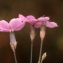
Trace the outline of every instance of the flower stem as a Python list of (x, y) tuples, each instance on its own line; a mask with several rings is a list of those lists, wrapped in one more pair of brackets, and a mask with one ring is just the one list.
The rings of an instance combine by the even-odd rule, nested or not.
[(14, 52), (13, 51), (14, 55), (15, 63), (17, 63), (16, 53)]
[(33, 41), (35, 37), (35, 27), (33, 26), (31, 26), (30, 36), (31, 42), (31, 54), (30, 59), (30, 63), (32, 63), (32, 59), (33, 47)]
[(40, 29), (40, 36), (41, 40), (40, 49), (39, 57), (39, 61), (37, 62), (41, 63), (41, 58), (42, 54), (41, 56), (42, 52), (42, 48), (43, 42), (45, 35), (45, 26), (43, 24)]
[(32, 59), (33, 47), (33, 41), (31, 41), (31, 52), (30, 63), (32, 63)]
[(16, 50), (17, 44), (14, 32), (10, 32), (10, 45), (12, 49), (14, 55), (15, 63), (17, 63), (17, 60), (15, 50)]
[(43, 40), (41, 40), (40, 50), (39, 57), (39, 63), (41, 63), (41, 59), (42, 47)]

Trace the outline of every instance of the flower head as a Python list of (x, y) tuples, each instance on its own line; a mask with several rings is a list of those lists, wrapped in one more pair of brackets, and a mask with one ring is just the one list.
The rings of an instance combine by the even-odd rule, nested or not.
[(34, 16), (30, 15), (29, 14), (26, 18), (29, 20), (27, 22), (31, 24), (32, 25), (34, 25), (36, 22), (36, 18)]
[(36, 23), (35, 26), (36, 28), (40, 28), (42, 25), (46, 25), (44, 26), (51, 28), (58, 27), (57, 23), (53, 22), (50, 22), (50, 18), (48, 17), (42, 17), (38, 18)]
[(22, 29), (25, 25), (25, 21), (22, 19), (18, 18), (14, 18), (12, 19), (11, 19), (9, 23), (4, 20), (1, 20), (0, 23), (0, 31), (3, 32), (10, 32), (10, 45), (13, 51), (14, 53), (17, 45), (17, 44), (15, 36), (14, 31), (18, 31)]
[(1, 20), (0, 23), (0, 28), (1, 30), (0, 31), (3, 32), (7, 32), (14, 31), (18, 31), (22, 29), (25, 25), (25, 21), (24, 21), (19, 18), (15, 18), (11, 19), (9, 23), (4, 20)]

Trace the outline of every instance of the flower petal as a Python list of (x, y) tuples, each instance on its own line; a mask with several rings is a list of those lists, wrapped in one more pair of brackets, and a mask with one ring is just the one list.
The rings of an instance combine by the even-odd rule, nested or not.
[(22, 19), (26, 18), (21, 14), (19, 14), (18, 17)]
[(40, 28), (42, 24), (41, 22), (37, 22), (36, 24), (35, 22), (35, 27), (38, 28)]
[(19, 18), (13, 18), (15, 19), (11, 19), (9, 23), (9, 25), (11, 29), (12, 30), (17, 31), (23, 28), (25, 24), (25, 21), (23, 21)]
[(50, 18), (48, 17), (41, 17), (36, 20), (41, 21), (45, 21), (43, 22), (49, 21)]
[(28, 15), (26, 18), (30, 20), (30, 21), (35, 20), (35, 17), (31, 15)]
[(46, 22), (46, 27), (52, 28), (57, 27), (58, 27), (57, 23), (53, 22)]
[(3, 32), (9, 32), (9, 26), (8, 22), (4, 21), (6, 20), (1, 20), (0, 23), (0, 31)]
[(35, 17), (31, 15), (28, 15), (26, 18), (29, 20), (27, 22), (31, 24), (34, 24), (36, 21)]
[(27, 21), (28, 21), (25, 16), (24, 16), (21, 14), (19, 14), (18, 17), (22, 20), (26, 22)]

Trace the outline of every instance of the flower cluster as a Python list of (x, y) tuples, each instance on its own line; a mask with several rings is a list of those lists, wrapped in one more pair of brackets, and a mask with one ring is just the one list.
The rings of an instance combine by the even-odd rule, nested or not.
[[(31, 28), (30, 27), (30, 31), (31, 45), (31, 56), (30, 63), (32, 63), (32, 49), (33, 41), (35, 37), (35, 28), (40, 28), (40, 37), (42, 42), (45, 36), (45, 29), (46, 27), (51, 28), (58, 27), (57, 23), (53, 22), (50, 22), (50, 18), (49, 17), (45, 17), (43, 16), (36, 19), (33, 15), (30, 15), (26, 16), (26, 17), (20, 14), (19, 13), (18, 18), (14, 18), (9, 21), (11, 22), (8, 22), (4, 20), (0, 20), (0, 32), (10, 32), (10, 45), (14, 53), (17, 45), (17, 42), (15, 36), (14, 31), (18, 31), (21, 30), (25, 25), (27, 21), (29, 23)], [(41, 60), (41, 54), (42, 44), (41, 42), (40, 52), (39, 59), (39, 63), (43, 62)], [(43, 60), (43, 59), (42, 58), (42, 60)]]
[(47, 27), (51, 28), (58, 27), (57, 23), (53, 22), (50, 22), (50, 18), (48, 17), (44, 17), (44, 16), (37, 19), (32, 15), (29, 15), (25, 17), (23, 15), (19, 14), (18, 17), (19, 18), (15, 18), (11, 19), (9, 23), (4, 20), (0, 20), (0, 30), (1, 32), (5, 32), (18, 31), (22, 29), (25, 25), (26, 22), (31, 23), (29, 24), (35, 27), (35, 28), (39, 28), (43, 25), (45, 25)]

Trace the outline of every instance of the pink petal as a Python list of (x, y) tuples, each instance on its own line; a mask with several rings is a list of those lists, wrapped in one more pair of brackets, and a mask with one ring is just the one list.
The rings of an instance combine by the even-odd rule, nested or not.
[(28, 21), (25, 16), (24, 16), (21, 14), (19, 14), (18, 17), (22, 20), (26, 22), (27, 21)]
[(19, 14), (18, 17), (22, 19), (26, 18), (21, 14)]
[(35, 20), (35, 17), (31, 15), (28, 15), (26, 18), (30, 20), (31, 22), (31, 20)]
[(23, 28), (25, 24), (25, 21), (23, 21), (19, 18), (15, 18), (11, 20), (10, 19), (9, 25), (12, 30), (17, 31)]
[(37, 22), (35, 25), (36, 28), (40, 28), (42, 24), (41, 22)]
[(31, 24), (34, 24), (36, 21), (35, 17), (31, 15), (28, 15), (26, 18), (29, 20), (27, 22)]
[(36, 20), (41, 21), (45, 21), (43, 22), (49, 21), (50, 18), (48, 17), (41, 17)]
[(57, 27), (58, 27), (57, 23), (53, 22), (46, 22), (46, 27), (52, 28)]
[(3, 21), (0, 21), (0, 31), (3, 32), (9, 32), (9, 26), (8, 22), (4, 21), (6, 20), (1, 20)]

